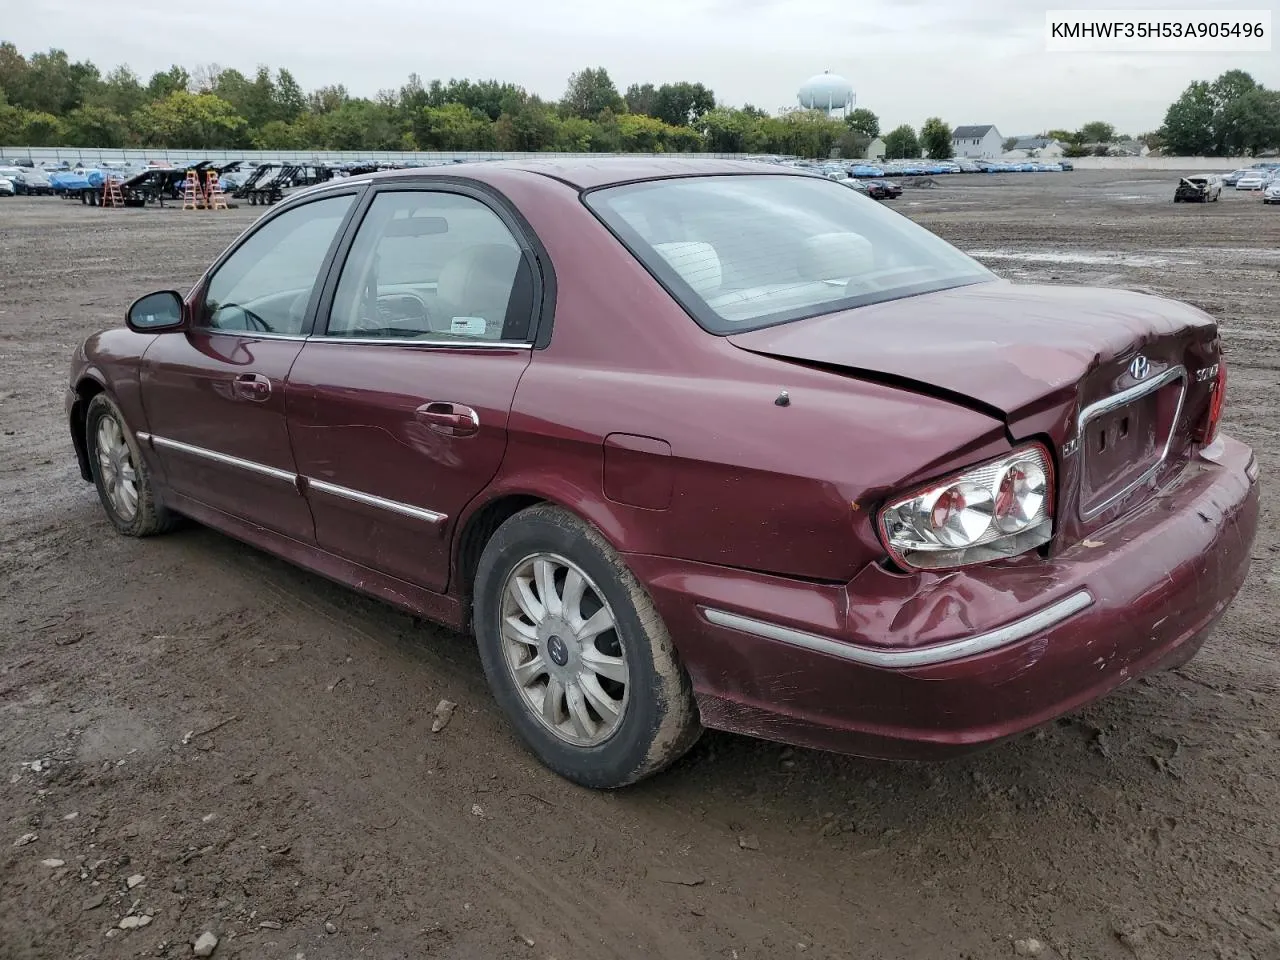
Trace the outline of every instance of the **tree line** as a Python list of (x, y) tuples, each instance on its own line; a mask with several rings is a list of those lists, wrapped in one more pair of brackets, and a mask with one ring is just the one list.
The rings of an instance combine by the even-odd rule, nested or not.
[[(879, 117), (864, 107), (836, 119), (822, 111), (794, 110), (775, 116), (750, 104), (737, 108), (718, 101), (713, 90), (698, 82), (632, 84), (621, 92), (602, 66), (573, 72), (560, 99), (550, 102), (508, 81), (459, 79), (422, 81), (415, 73), (398, 89), (381, 90), (372, 98), (352, 96), (342, 84), (305, 92), (288, 70), (259, 66), (253, 76), (211, 64), (189, 71), (177, 64), (144, 80), (123, 64), (103, 73), (90, 61), (73, 61), (58, 48), (26, 56), (8, 42), (0, 44), (0, 145), (212, 149), (410, 151), (714, 152), (859, 157), (881, 133)], [(1168, 110), (1163, 127), (1143, 141), (1181, 155), (1232, 155), (1280, 145), (1280, 93), (1268, 90), (1237, 69), (1211, 82), (1194, 82)], [(918, 131), (907, 123), (882, 134), (887, 159), (952, 157), (952, 128), (940, 117), (929, 117)], [(1082, 156), (1117, 138), (1113, 127), (1099, 120), (1076, 131), (1052, 130), (1048, 134), (1066, 143), (1068, 156)]]
[(749, 104), (739, 109), (718, 103), (713, 90), (698, 82), (632, 84), (621, 93), (604, 67), (585, 68), (570, 75), (562, 99), (549, 102), (516, 84), (494, 80), (457, 79), (424, 81), (414, 74), (397, 90), (381, 90), (374, 98), (355, 97), (341, 84), (304, 92), (289, 70), (260, 66), (252, 76), (211, 64), (191, 71), (176, 65), (144, 80), (122, 65), (104, 74), (90, 61), (70, 61), (65, 51), (54, 49), (24, 57), (12, 43), (0, 44), (0, 144), (37, 146), (185, 148), (189, 149), (642, 152), (757, 152), (826, 157), (850, 128), (820, 111), (796, 111), (775, 117)]
[[(1280, 91), (1269, 90), (1243, 70), (1229, 70), (1212, 81), (1194, 81), (1167, 110), (1163, 124), (1156, 131), (1131, 138), (1118, 134), (1114, 126), (1101, 120), (1087, 123), (1077, 130), (1050, 129), (1043, 136), (1062, 142), (1066, 157), (1105, 156), (1115, 142), (1133, 138), (1153, 150), (1159, 149), (1167, 156), (1196, 156), (1227, 157), (1259, 154), (1280, 147)], [(1011, 149), (1015, 140), (1005, 142), (1006, 150)]]
[(1243, 70), (1229, 70), (1212, 82), (1194, 81), (1168, 109), (1158, 138), (1166, 154), (1173, 155), (1234, 156), (1257, 153), (1280, 147), (1280, 91), (1268, 89)]

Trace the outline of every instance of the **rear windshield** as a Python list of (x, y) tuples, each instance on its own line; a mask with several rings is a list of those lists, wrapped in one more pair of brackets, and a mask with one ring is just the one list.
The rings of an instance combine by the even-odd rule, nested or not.
[(607, 188), (586, 194), (587, 204), (704, 328), (716, 333), (734, 333), (835, 311), (995, 279), (984, 267), (925, 229), (847, 186), (824, 178), (788, 175), (735, 175), (670, 179)]

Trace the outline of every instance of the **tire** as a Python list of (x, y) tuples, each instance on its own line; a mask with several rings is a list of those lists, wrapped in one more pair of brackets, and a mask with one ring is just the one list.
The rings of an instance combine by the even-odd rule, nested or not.
[[(690, 684), (665, 627), (648, 594), (597, 530), (562, 508), (540, 504), (515, 514), (499, 527), (482, 552), (475, 581), (475, 630), (484, 671), (495, 699), (531, 751), (550, 769), (581, 786), (605, 790), (625, 786), (657, 773), (681, 757), (699, 739), (701, 728)], [(575, 639), (575, 626), (613, 622), (613, 627), (586, 641)], [(550, 571), (556, 598), (549, 612), (542, 604), (540, 583)], [(524, 684), (516, 680), (516, 668), (537, 662)], [(523, 626), (524, 639), (505, 626), (508, 616)], [(618, 716), (597, 707), (603, 694)], [(580, 592), (568, 583), (574, 574), (583, 579)], [(526, 612), (531, 607), (546, 614), (540, 622)], [(577, 606), (558, 617), (554, 607)], [(546, 697), (553, 696), (551, 710), (545, 710)], [(517, 600), (523, 582), (525, 600)]]
[[(107, 516), (118, 531), (126, 536), (143, 537), (167, 532), (177, 524), (178, 518), (164, 507), (156, 496), (154, 486), (136, 439), (129, 429), (119, 408), (106, 394), (100, 393), (92, 399), (86, 412), (86, 446), (94, 483)], [(127, 495), (127, 482), (132, 476), (133, 497)], [(132, 501), (132, 510), (127, 509)]]

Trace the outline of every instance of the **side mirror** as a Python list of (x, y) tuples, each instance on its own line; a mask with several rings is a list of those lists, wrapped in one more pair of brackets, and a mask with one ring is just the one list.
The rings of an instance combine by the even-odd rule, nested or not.
[(129, 307), (126, 317), (127, 327), (136, 332), (163, 332), (179, 329), (185, 324), (185, 313), (183, 299), (177, 291), (167, 290), (152, 293), (139, 298)]

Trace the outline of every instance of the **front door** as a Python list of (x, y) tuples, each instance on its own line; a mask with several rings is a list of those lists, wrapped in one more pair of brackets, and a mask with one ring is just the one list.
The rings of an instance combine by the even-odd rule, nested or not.
[(505, 451), (507, 423), (516, 387), (530, 360), (531, 323), (538, 298), (536, 262), (514, 226), (490, 201), (456, 187), (386, 188), (375, 195), (355, 235), (330, 303), (290, 372), (287, 393), (291, 432), (299, 473), (314, 515), (318, 545), (365, 566), (431, 590), (443, 591), (448, 584), (451, 537), (459, 514), (496, 474)]
[(322, 271), (358, 193), (354, 191), (288, 208), (264, 221), (218, 264), (193, 296), (191, 330), (158, 336), (144, 355), (140, 384), (153, 444), (171, 490), (231, 515), (306, 542), (315, 537), (311, 514), (299, 488), (286, 422), (285, 381), (304, 343)]

